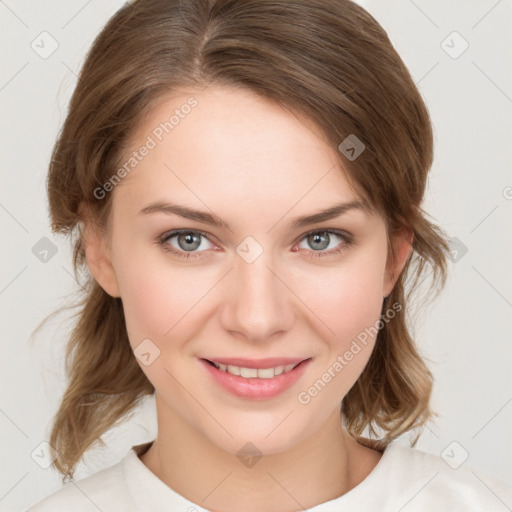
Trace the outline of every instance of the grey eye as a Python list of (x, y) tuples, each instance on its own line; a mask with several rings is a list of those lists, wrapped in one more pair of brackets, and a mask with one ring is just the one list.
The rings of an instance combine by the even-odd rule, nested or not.
[(328, 232), (324, 231), (325, 232), (319, 232), (311, 234), (307, 236), (307, 240), (311, 247), (314, 249), (322, 250), (326, 249), (329, 245), (330, 240), (330, 236)]
[(206, 237), (199, 232), (193, 231), (183, 231), (169, 234), (165, 240), (171, 247), (177, 251), (188, 252), (193, 252), (200, 248), (202, 249), (199, 252), (209, 248), (208, 246), (204, 247), (204, 243), (210, 243)]

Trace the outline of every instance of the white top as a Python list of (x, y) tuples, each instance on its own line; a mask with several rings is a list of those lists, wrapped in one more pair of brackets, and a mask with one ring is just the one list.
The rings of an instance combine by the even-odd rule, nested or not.
[[(506, 512), (512, 505), (512, 488), (488, 475), (465, 464), (453, 470), (441, 457), (392, 442), (386, 448), (378, 463), (367, 477), (358, 485), (342, 496), (310, 508), (309, 512), (338, 512), (343, 511), (372, 512), (433, 512), (477, 512)], [(184, 498), (169, 487), (147, 468), (138, 457), (137, 453), (143, 453), (147, 444), (132, 447), (120, 462), (79, 481), (66, 483), (62, 488), (30, 507), (24, 512), (58, 512), (62, 511), (85, 512), (159, 512), (208, 512), (205, 508)]]

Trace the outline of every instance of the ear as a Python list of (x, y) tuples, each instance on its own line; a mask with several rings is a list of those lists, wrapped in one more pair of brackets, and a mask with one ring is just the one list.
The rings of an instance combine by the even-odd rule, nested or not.
[(387, 259), (383, 286), (383, 297), (387, 297), (393, 289), (403, 269), (412, 250), (412, 245), (414, 237), (413, 231), (409, 228), (404, 228), (392, 237), (391, 242), (393, 245), (395, 256), (394, 262), (391, 254), (389, 250)]
[(105, 233), (97, 228), (92, 221), (86, 219), (83, 223), (82, 233), (84, 250), (88, 267), (91, 274), (98, 283), (107, 293), (113, 297), (120, 297), (120, 293), (117, 279), (110, 255), (110, 249), (107, 242)]

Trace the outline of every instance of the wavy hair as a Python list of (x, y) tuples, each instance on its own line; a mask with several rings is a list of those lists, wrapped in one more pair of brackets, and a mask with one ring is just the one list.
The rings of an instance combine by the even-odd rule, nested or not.
[[(93, 192), (112, 177), (125, 158), (131, 135), (154, 106), (178, 87), (205, 87), (212, 84), (245, 88), (288, 109), (315, 125), (337, 153), (351, 185), (386, 221), (390, 254), (394, 258), (392, 240), (405, 226), (413, 232), (412, 251), (387, 301), (403, 305), (393, 318), (379, 330), (376, 345), (367, 366), (343, 400), (341, 410), (348, 432), (362, 443), (381, 448), (405, 432), (424, 426), (435, 413), (429, 407), (433, 378), (407, 327), (407, 315), (412, 294), (430, 270), (432, 291), (446, 284), (448, 239), (421, 208), (433, 155), (433, 134), (428, 110), (406, 67), (381, 26), (366, 10), (347, 0), (138, 0), (119, 8), (97, 36), (86, 56), (50, 161), (47, 183), (52, 230), (69, 236), (74, 247), (73, 262), (76, 276), (82, 273), (82, 294), (76, 305), (76, 320), (66, 348), (66, 373), (68, 384), (53, 422), (49, 444), (58, 452), (54, 465), (65, 479), (72, 479), (77, 463), (102, 435), (129, 415), (144, 397), (155, 391), (135, 360), (128, 338), (121, 299), (109, 296), (87, 272), (83, 243), (83, 206), (87, 207), (99, 229), (105, 227), (109, 217), (112, 193), (99, 200)], [(365, 144), (365, 151), (355, 160), (348, 159), (337, 147), (351, 134)], [(372, 441), (361, 436), (366, 428), (374, 438), (379, 428), (385, 435)]]

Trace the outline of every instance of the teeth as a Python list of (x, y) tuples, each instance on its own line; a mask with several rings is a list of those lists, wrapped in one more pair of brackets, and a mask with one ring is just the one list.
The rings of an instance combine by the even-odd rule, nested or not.
[(245, 368), (241, 367), (240, 370), (240, 376), (246, 378), (257, 378), (258, 376), (258, 369), (250, 368)]
[[(226, 370), (223, 370), (231, 374), (240, 376), (240, 368), (235, 366), (229, 365), (228, 365)], [(224, 364), (223, 366), (225, 366)]]
[(248, 368), (222, 364), (214, 362), (215, 367), (230, 374), (243, 377), (244, 378), (252, 378), (269, 379), (292, 370), (298, 364), (291, 364), (284, 366), (279, 366), (272, 368), (262, 369)]
[(272, 378), (275, 376), (275, 372), (274, 368), (270, 368), (266, 369), (258, 369), (257, 372), (257, 377), (261, 379), (265, 379)]

